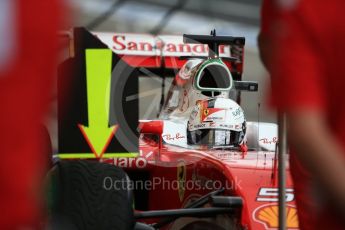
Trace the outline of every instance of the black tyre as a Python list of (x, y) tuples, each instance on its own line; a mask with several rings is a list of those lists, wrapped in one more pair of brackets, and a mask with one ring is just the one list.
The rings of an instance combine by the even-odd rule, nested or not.
[[(50, 192), (50, 207), (52, 219), (51, 224), (51, 229), (78, 230), (127, 230), (132, 229), (134, 224), (131, 193), (127, 185), (129, 184), (129, 178), (123, 170), (112, 165), (97, 162), (82, 160), (67, 160), (56, 163), (50, 174), (51, 181)], [(116, 182), (120, 182), (126, 186), (112, 186)]]

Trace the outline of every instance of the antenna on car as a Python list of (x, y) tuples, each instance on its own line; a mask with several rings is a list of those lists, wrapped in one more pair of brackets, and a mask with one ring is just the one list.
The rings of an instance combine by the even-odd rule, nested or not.
[[(215, 58), (219, 57), (219, 44), (216, 42), (214, 42), (214, 43), (210, 45), (211, 44), (208, 44), (209, 48), (209, 57), (215, 57)], [(210, 34), (212, 35), (210, 36), (216, 37), (216, 30), (214, 29), (212, 30), (211, 30)]]
[[(219, 56), (219, 45), (239, 45), (244, 46), (245, 44), (245, 38), (243, 37), (224, 36), (220, 36), (216, 35), (216, 31), (215, 29), (211, 31), (210, 35), (197, 35), (185, 34), (183, 35), (183, 39), (184, 43), (199, 44), (199, 43), (203, 44), (207, 44), (209, 49), (209, 53), (208, 58), (218, 58)], [(235, 58), (230, 58), (233, 59)]]

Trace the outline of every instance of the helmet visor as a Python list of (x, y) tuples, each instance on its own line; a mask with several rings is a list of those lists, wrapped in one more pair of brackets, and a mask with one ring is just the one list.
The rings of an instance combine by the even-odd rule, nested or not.
[(200, 130), (188, 131), (187, 134), (187, 138), (188, 144), (193, 145), (206, 145), (211, 147), (214, 146), (238, 146), (241, 142), (243, 138), (243, 132), (239, 131), (226, 130), (220, 129), (198, 129)]

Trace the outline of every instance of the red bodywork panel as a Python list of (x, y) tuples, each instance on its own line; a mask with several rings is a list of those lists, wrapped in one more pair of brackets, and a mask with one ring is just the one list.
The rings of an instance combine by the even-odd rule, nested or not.
[[(237, 218), (237, 225), (244, 229), (277, 229), (278, 225), (278, 197), (277, 180), (273, 177), (275, 161), (274, 152), (254, 151), (250, 151), (245, 154), (239, 151), (209, 150), (193, 150), (164, 144), (160, 150), (157, 142), (149, 138), (142, 138), (140, 141), (140, 157), (134, 159), (122, 158), (106, 160), (108, 162), (124, 168), (128, 172), (140, 170), (144, 172), (148, 172), (150, 179), (153, 183), (151, 188), (148, 193), (148, 205), (147, 210), (158, 210), (182, 208), (194, 200), (210, 192), (225, 187), (225, 195), (238, 196), (242, 197), (244, 204), (242, 209)], [(295, 206), (292, 181), (288, 171), (287, 188), (287, 229), (298, 229), (297, 211)], [(171, 223), (166, 229), (175, 228), (182, 223)], [(152, 220), (148, 222), (154, 222), (158, 220)], [(181, 186), (182, 182), (186, 187)]]

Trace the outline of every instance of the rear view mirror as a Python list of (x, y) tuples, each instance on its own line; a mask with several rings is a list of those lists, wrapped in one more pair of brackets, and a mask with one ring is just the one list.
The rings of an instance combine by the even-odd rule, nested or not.
[(163, 122), (159, 120), (140, 120), (139, 125), (139, 132), (141, 133), (145, 133), (156, 134), (160, 136), (162, 135), (163, 131)]
[(250, 81), (234, 81), (234, 85), (236, 90), (243, 91), (257, 92), (258, 90), (258, 82)]

